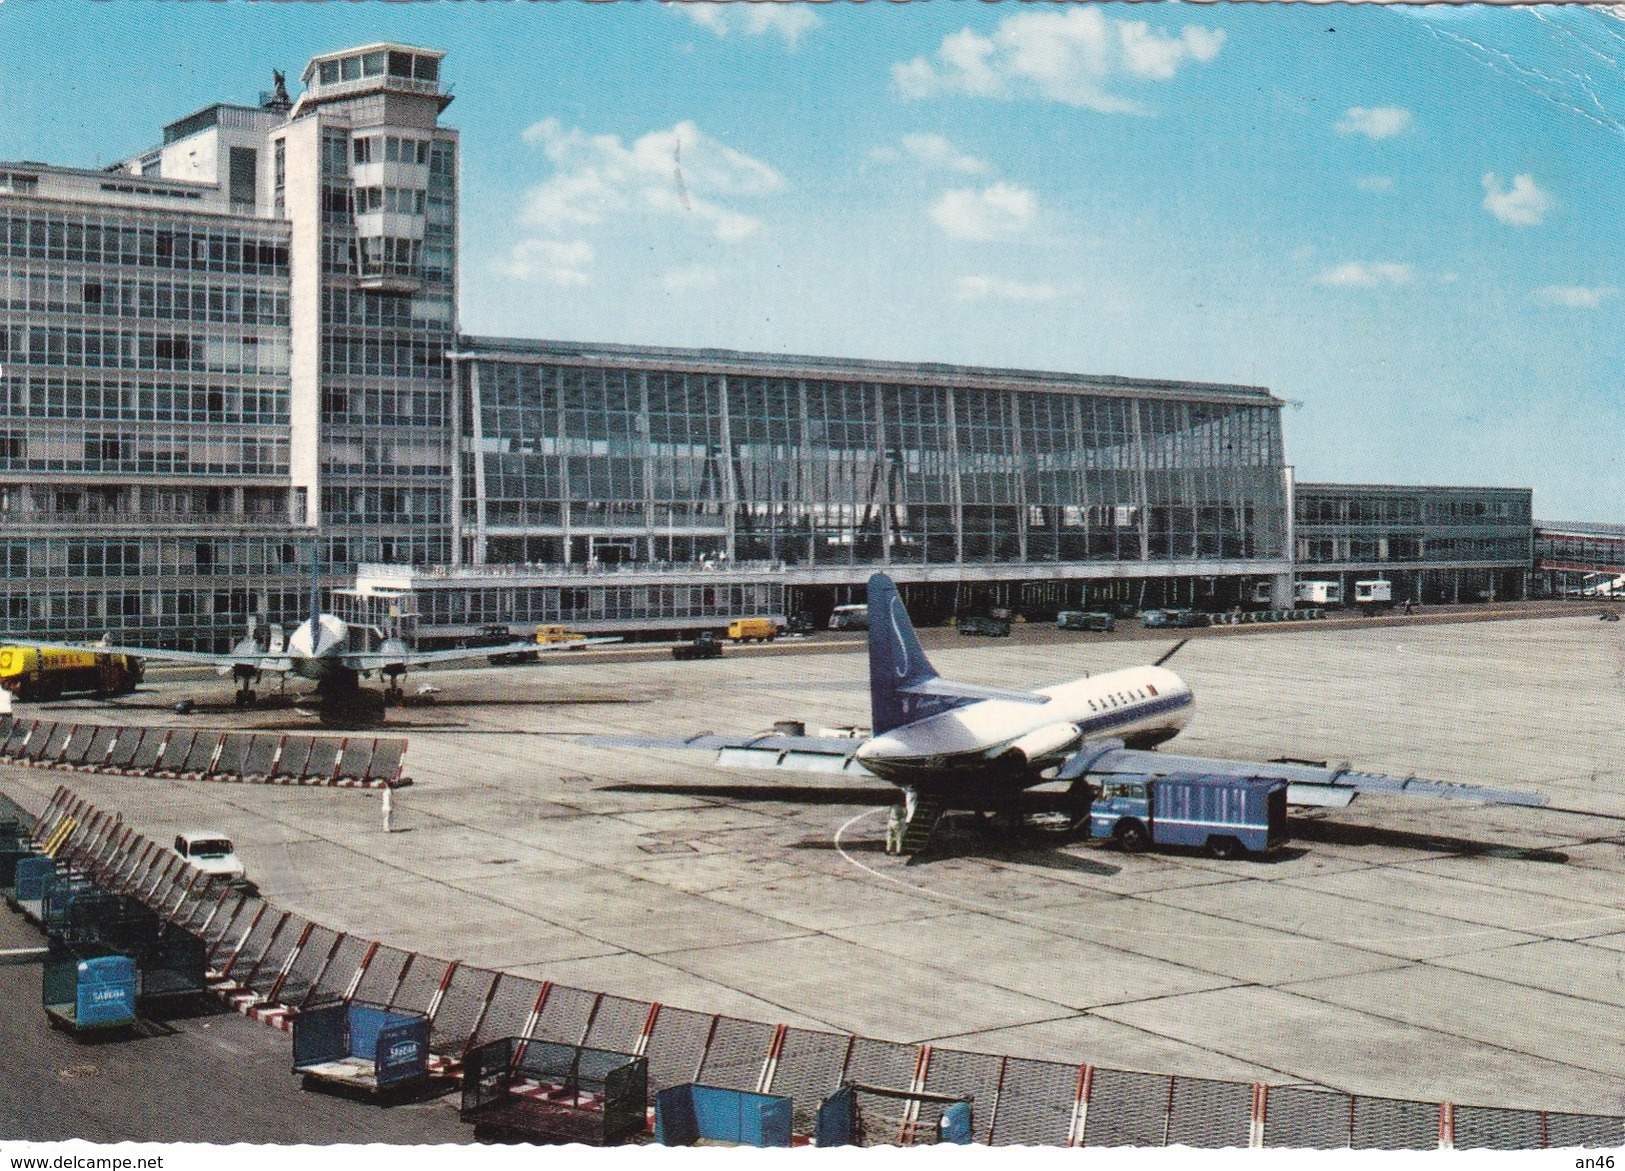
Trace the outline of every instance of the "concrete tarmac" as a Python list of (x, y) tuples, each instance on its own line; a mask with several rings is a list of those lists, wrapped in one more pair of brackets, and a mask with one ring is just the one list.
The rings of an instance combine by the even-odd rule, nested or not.
[[(1398, 621), (1202, 633), (1170, 663), (1194, 687), (1198, 717), (1171, 749), (1220, 756), (1348, 761), (1363, 769), (1544, 792), (1554, 806), (1544, 811), (1362, 795), (1349, 809), (1296, 815), (1293, 842), (1271, 860), (1222, 862), (1190, 854), (1124, 855), (1099, 843), (994, 837), (960, 825), (937, 858), (910, 864), (882, 853), (887, 788), (783, 801), (620, 791), (610, 786), (795, 783), (795, 776), (716, 770), (705, 754), (614, 751), (572, 743), (572, 733), (754, 732), (791, 717), (817, 728), (868, 723), (865, 657), (855, 639), (824, 635), (822, 653), (730, 650), (722, 660), (680, 664), (651, 654), (563, 656), (535, 667), (432, 672), (436, 703), (392, 712), (415, 784), (393, 795), (395, 833), (384, 834), (377, 793), (104, 777), (3, 767), (0, 790), (38, 809), (61, 782), (162, 842), (184, 827), (228, 832), (266, 898), (326, 925), (441, 957), (688, 1008), (899, 1040), (1122, 1068), (1482, 1105), (1625, 1114), (1625, 783), (1621, 629), (1586, 616), (1453, 624)], [(1148, 661), (1174, 641), (1032, 630), (1006, 642), (924, 631), (936, 667), (965, 682), (1024, 687)], [(231, 711), (229, 683), (165, 677), (118, 704), (60, 703), (19, 713), (215, 727), (300, 727), (293, 710)], [(205, 701), (190, 718), (168, 710), (183, 695)]]

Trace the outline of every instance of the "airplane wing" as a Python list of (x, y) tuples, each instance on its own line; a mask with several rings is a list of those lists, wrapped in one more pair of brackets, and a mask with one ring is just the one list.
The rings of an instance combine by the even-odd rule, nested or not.
[(497, 655), (527, 653), (545, 653), (620, 642), (619, 636), (545, 644), (533, 642), (515, 642), (497, 646), (463, 647), (429, 651), (352, 652), (342, 655), (343, 664), (355, 671), (370, 671), (397, 665), (412, 667), (435, 663), (477, 659)]
[(272, 652), (266, 651), (218, 653), (116, 645), (107, 643), (61, 643), (22, 639), (0, 639), (7, 645), (43, 649), (128, 655), (150, 661), (200, 665), (228, 669), (238, 664), (268, 671), (288, 671), (291, 666), (285, 651)]
[(925, 695), (974, 700), (994, 699), (1029, 704), (1042, 704), (1050, 702), (1050, 697), (1032, 692), (980, 686), (951, 681), (936, 675), (913, 684), (899, 687), (899, 691), (916, 695)]
[(773, 733), (748, 736), (697, 735), (686, 739), (636, 736), (584, 735), (573, 738), (578, 742), (601, 747), (627, 747), (636, 749), (709, 751), (715, 753), (715, 764), (726, 767), (781, 769), (804, 772), (839, 773), (869, 777), (874, 776), (856, 760), (854, 753), (864, 741), (859, 738), (790, 736)]
[(1518, 791), (1356, 771), (1346, 765), (1337, 767), (1290, 761), (1248, 762), (1127, 749), (1117, 740), (1095, 741), (1074, 754), (1060, 770), (1059, 779), (1115, 774), (1186, 775), (1217, 775), (1279, 779), (1289, 782), (1288, 801), (1294, 805), (1345, 807), (1360, 792), (1457, 799), (1489, 804), (1541, 806), (1550, 802), (1546, 796)]

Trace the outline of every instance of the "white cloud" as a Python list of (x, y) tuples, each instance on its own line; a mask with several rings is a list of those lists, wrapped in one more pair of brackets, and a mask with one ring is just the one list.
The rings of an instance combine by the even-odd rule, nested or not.
[(589, 243), (582, 241), (563, 242), (550, 240), (530, 239), (515, 245), (507, 262), (500, 267), (507, 275), (522, 281), (539, 280), (562, 286), (576, 286), (588, 284), (591, 278), (585, 269), (594, 261), (594, 251)]
[(1396, 185), (1392, 177), (1381, 175), (1358, 176), (1354, 181), (1355, 186), (1360, 190), (1372, 193), (1384, 193), (1392, 191)]
[(748, 36), (759, 36), (771, 33), (780, 36), (790, 50), (795, 50), (801, 36), (823, 23), (808, 3), (797, 0), (666, 0), (669, 6), (721, 38), (736, 30)]
[(944, 38), (933, 61), (923, 56), (893, 65), (893, 82), (901, 94), (909, 98), (924, 98), (947, 92), (1005, 98), (1034, 96), (1104, 113), (1146, 113), (1143, 104), (1109, 93), (1108, 84), (1121, 77), (1157, 81), (1170, 80), (1185, 63), (1210, 61), (1221, 51), (1225, 33), (1188, 24), (1178, 35), (1151, 29), (1147, 22), (1112, 19), (1092, 7), (1060, 12), (1025, 12), (1005, 18), (990, 37), (965, 28)]
[(1409, 110), (1399, 107), (1379, 107), (1375, 108), (1351, 107), (1335, 125), (1336, 132), (1343, 134), (1359, 134), (1373, 140), (1380, 140), (1394, 137), (1402, 133), (1412, 125), (1413, 118)]
[[(901, 153), (924, 165), (948, 170), (963, 174), (990, 174), (994, 168), (987, 162), (961, 152), (947, 139), (939, 134), (905, 134), (901, 140)], [(900, 157), (896, 150), (882, 148), (873, 153), (875, 158), (887, 161)]]
[(646, 134), (628, 146), (615, 135), (590, 135), (578, 129), (565, 129), (551, 117), (528, 128), (523, 135), (526, 142), (541, 146), (556, 172), (527, 193), (524, 221), (555, 234), (600, 225), (612, 216), (651, 215), (685, 221), (723, 241), (737, 241), (756, 233), (762, 224), (732, 204), (759, 199), (783, 189), (785, 180), (773, 167), (704, 136), (691, 120)]
[(1607, 300), (1618, 295), (1619, 289), (1609, 286), (1562, 286), (1552, 285), (1536, 290), (1534, 295), (1539, 299), (1553, 305), (1577, 309), (1597, 309)]
[(998, 182), (980, 190), (961, 188), (947, 190), (928, 210), (929, 216), (945, 234), (958, 239), (984, 241), (1009, 238), (1022, 232), (1032, 223), (1037, 211), (1036, 198), (1031, 191), (1007, 182)]
[(1502, 189), (1498, 174), (1488, 173), (1483, 176), (1482, 184), (1486, 192), (1483, 208), (1502, 223), (1515, 226), (1533, 226), (1541, 224), (1553, 203), (1552, 196), (1538, 186), (1531, 174), (1514, 175), (1510, 188)]
[(1407, 285), (1414, 280), (1414, 269), (1410, 264), (1390, 262), (1363, 262), (1351, 261), (1324, 270), (1314, 278), (1315, 283), (1334, 287), (1355, 287), (1370, 288), (1385, 285)]
[(961, 277), (956, 280), (954, 295), (957, 300), (968, 301), (991, 299), (1032, 303), (1056, 300), (1066, 295), (1064, 289), (1045, 283), (1024, 283), (996, 277), (975, 275)]
[(680, 293), (692, 290), (709, 289), (716, 287), (720, 278), (716, 270), (705, 266), (693, 266), (688, 268), (669, 270), (661, 275), (661, 285), (668, 293)]

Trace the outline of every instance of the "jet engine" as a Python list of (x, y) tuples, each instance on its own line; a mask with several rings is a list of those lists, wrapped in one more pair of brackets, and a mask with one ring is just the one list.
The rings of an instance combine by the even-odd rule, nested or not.
[(1080, 730), (1072, 723), (1054, 723), (1041, 726), (1019, 738), (1005, 748), (999, 755), (1000, 760), (1012, 760), (1017, 758), (1029, 764), (1070, 747), (1078, 738)]

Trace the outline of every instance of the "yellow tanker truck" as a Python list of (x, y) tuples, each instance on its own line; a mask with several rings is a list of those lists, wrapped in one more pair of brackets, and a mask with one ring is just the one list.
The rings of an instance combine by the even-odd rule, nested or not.
[(0, 685), (22, 701), (53, 700), (69, 693), (91, 693), (100, 698), (126, 694), (133, 691), (143, 678), (142, 659), (129, 655), (98, 652), (91, 649), (42, 649), (0, 645)]

